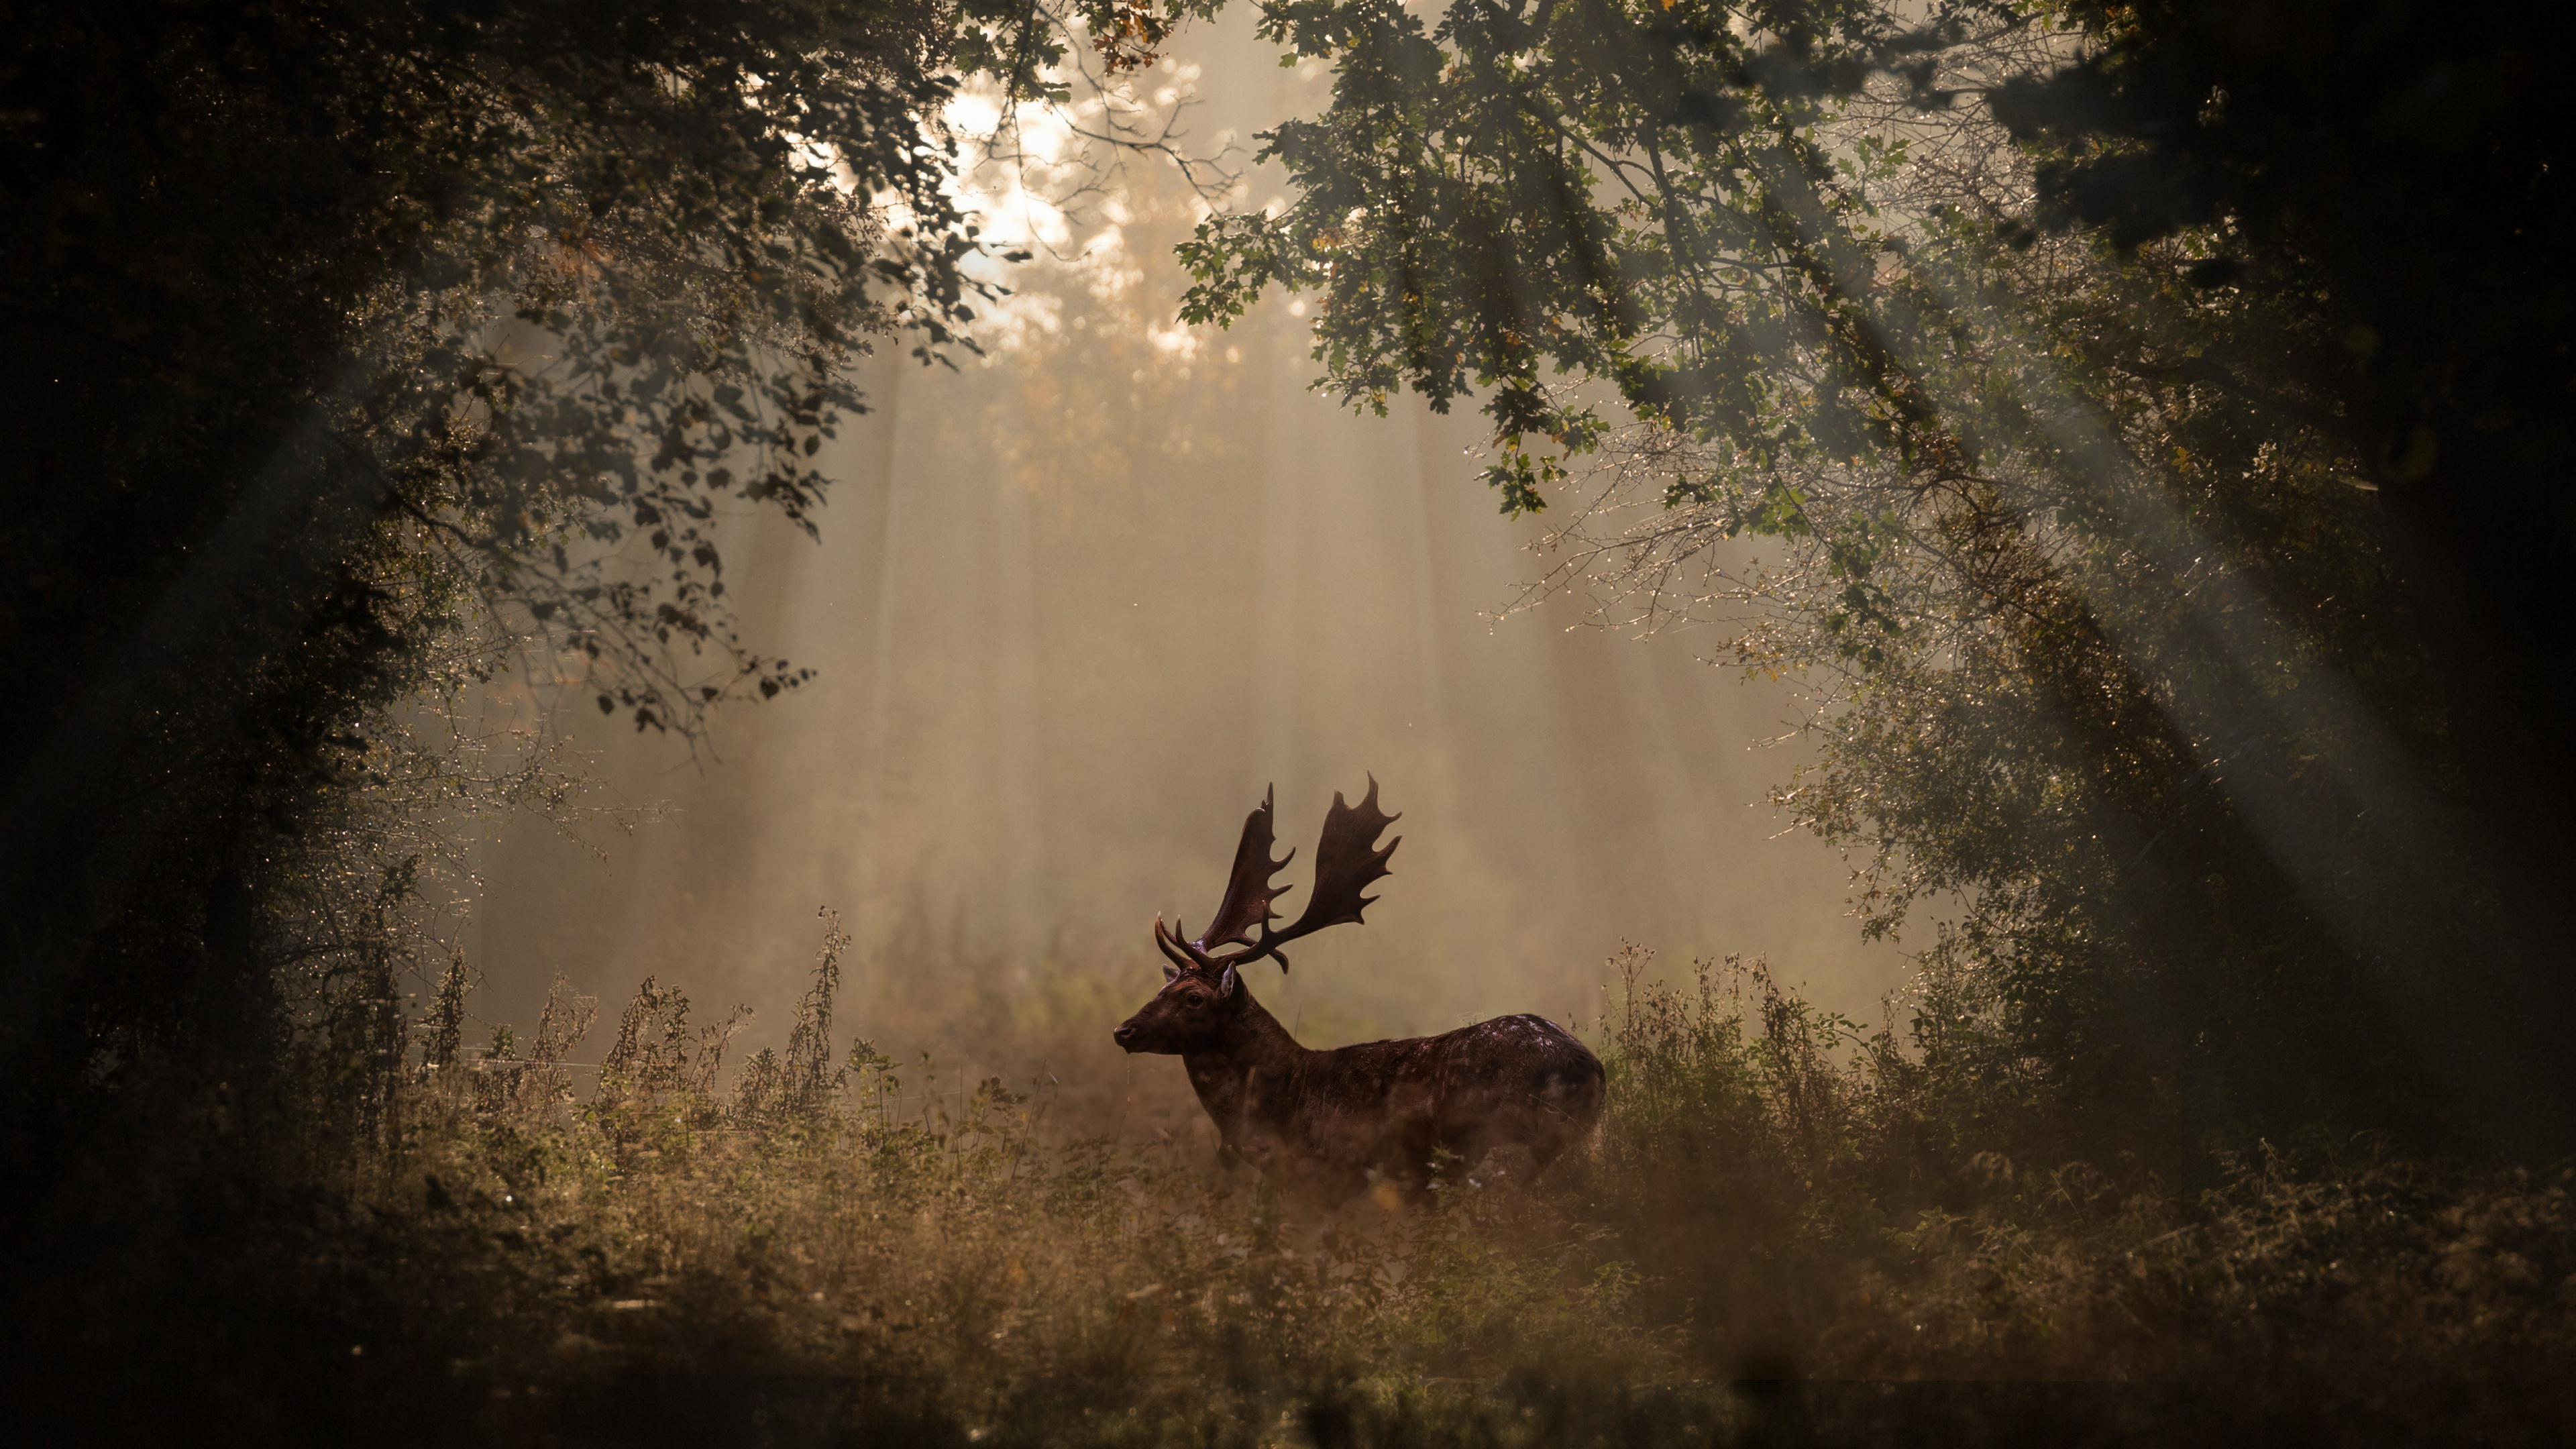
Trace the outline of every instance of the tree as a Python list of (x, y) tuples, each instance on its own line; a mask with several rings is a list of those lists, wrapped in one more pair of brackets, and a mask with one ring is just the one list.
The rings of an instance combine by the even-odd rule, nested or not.
[[(1264, 8), (1265, 34), (1339, 67), (1331, 106), (1265, 138), (1301, 192), (1285, 214), (1215, 217), (1189, 246), (1192, 320), (1230, 320), (1269, 284), (1319, 291), (1322, 380), (1362, 407), (1409, 386), (1437, 409), (1481, 391), (1498, 453), (1486, 476), (1512, 514), (1600, 485), (1556, 541), (1641, 618), (1724, 616), (1743, 664), (1818, 680), (1821, 766), (1781, 800), (1817, 832), (1861, 850), (1864, 921), (1887, 932), (1928, 896), (1959, 903), (1926, 962), (1984, 1005), (1996, 1071), (2034, 1062), (2080, 1137), (2118, 1144), (2161, 1122), (2176, 1142), (2329, 1121), (2533, 1144), (2565, 1133), (2566, 951), (2515, 888), (2566, 863), (2567, 849), (2509, 825), (2546, 696), (2489, 687), (2506, 635), (2478, 630), (2534, 591), (2515, 586), (2455, 608), (2392, 495), (2429, 474), (2386, 446), (2349, 304), (2272, 214), (2220, 187), (2107, 211), (2157, 114), (2233, 103), (2224, 54), (2162, 90), (2131, 80), (2195, 37), (2172, 10), (1947, 3), (1913, 19), (1865, 0), (1612, 6), (1573, 0), (1457, 0), (1431, 20), (1389, 0), (1303, 0)], [(2445, 264), (2394, 235), (2365, 244), (2392, 281)], [(2486, 198), (2545, 231), (2555, 192), (2543, 186)], [(2535, 250), (2502, 296), (2557, 296)], [(2107, 88), (2167, 105), (2080, 111)], [(2507, 557), (2558, 556), (2556, 533)], [(2493, 136), (2527, 162), (2549, 146)], [(2556, 801), (2555, 763), (2526, 772)], [(2287, 29), (2265, 57), (2301, 53)]]
[(1027, 91), (1059, 56), (1042, 15), (1014, 6), (876, 0), (659, 6), (289, 0), (220, 5), (111, 0), (17, 14), (0, 61), (0, 309), (9, 330), (0, 411), (16, 480), (0, 530), (0, 659), (23, 691), (0, 728), (12, 775), (0, 889), (0, 1071), (12, 1157), (28, 1170), (122, 1084), (165, 1070), (242, 1082), (281, 1026), (271, 905), (304, 854), (338, 828), (377, 767), (383, 711), (443, 669), (488, 670), (516, 640), (552, 646), (565, 678), (640, 727), (685, 729), (725, 697), (774, 695), (802, 676), (732, 632), (711, 518), (729, 497), (775, 507), (806, 526), (826, 483), (812, 459), (839, 419), (859, 407), (843, 365), (871, 336), (911, 331), (925, 361), (960, 343), (978, 291), (960, 267), (983, 248), (948, 186), (957, 154), (941, 113), (963, 74)]

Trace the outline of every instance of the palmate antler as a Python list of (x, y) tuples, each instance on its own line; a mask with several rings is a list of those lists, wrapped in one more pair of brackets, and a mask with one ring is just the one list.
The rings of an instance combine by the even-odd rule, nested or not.
[[(1387, 863), (1402, 837), (1377, 848), (1375, 839), (1401, 815), (1383, 815), (1377, 804), (1378, 785), (1371, 774), (1367, 796), (1354, 808), (1337, 791), (1320, 835), (1313, 893), (1305, 911), (1285, 931), (1271, 931), (1272, 902), (1292, 888), (1272, 883), (1294, 854), (1272, 862), (1274, 789), (1247, 819), (1225, 896), (1207, 931), (1193, 942), (1180, 930), (1167, 931), (1159, 916), (1154, 924), (1157, 943), (1177, 971), (1194, 967), (1228, 976), (1239, 966), (1268, 955), (1276, 958), (1285, 972), (1290, 963), (1279, 947), (1331, 925), (1363, 922), (1363, 910), (1376, 899), (1360, 894), (1366, 887), (1391, 873)], [(1230, 944), (1245, 948), (1222, 956), (1217, 949)]]
[(1272, 902), (1295, 886), (1274, 884), (1272, 878), (1293, 860), (1294, 850), (1274, 862), (1268, 857), (1275, 840), (1273, 830), (1275, 787), (1266, 792), (1264, 803), (1247, 817), (1222, 903), (1206, 932), (1193, 942), (1202, 954), (1228, 944), (1253, 946), (1251, 931), (1257, 926), (1266, 936), (1277, 913), (1271, 909)]

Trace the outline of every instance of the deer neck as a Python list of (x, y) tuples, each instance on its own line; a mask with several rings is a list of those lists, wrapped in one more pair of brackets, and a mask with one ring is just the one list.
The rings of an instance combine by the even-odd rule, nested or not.
[(1259, 1108), (1294, 1079), (1299, 1061), (1309, 1054), (1246, 990), (1238, 985), (1234, 1009), (1207, 1047), (1183, 1054), (1184, 1068), (1202, 1103), (1228, 1143), (1243, 1152), (1253, 1150), (1246, 1134), (1264, 1114)]

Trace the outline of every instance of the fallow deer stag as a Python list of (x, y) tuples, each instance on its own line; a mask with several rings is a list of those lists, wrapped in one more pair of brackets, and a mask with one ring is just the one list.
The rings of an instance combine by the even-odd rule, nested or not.
[(1168, 959), (1165, 988), (1112, 1035), (1130, 1053), (1176, 1054), (1225, 1143), (1285, 1187), (1338, 1202), (1378, 1184), (1410, 1199), (1424, 1192), (1443, 1153), (1471, 1172), (1497, 1149), (1525, 1149), (1533, 1173), (1589, 1134), (1604, 1098), (1604, 1071), (1594, 1054), (1564, 1029), (1535, 1015), (1505, 1016), (1436, 1036), (1312, 1051), (1299, 1045), (1243, 986), (1241, 968), (1266, 956), (1290, 966), (1280, 947), (1328, 926), (1362, 923), (1366, 887), (1385, 875), (1398, 839), (1379, 849), (1374, 842), (1395, 818), (1379, 813), (1375, 778), (1357, 809), (1336, 793), (1319, 841), (1313, 895), (1294, 924), (1274, 932), (1272, 903), (1292, 887), (1272, 883), (1293, 856), (1272, 861), (1274, 792), (1247, 818), (1222, 904), (1206, 931), (1194, 940), (1155, 919), (1155, 942)]

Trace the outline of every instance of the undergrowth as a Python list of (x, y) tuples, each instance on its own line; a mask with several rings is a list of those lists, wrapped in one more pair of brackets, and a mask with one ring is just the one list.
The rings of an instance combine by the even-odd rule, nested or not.
[[(697, 1026), (680, 991), (648, 980), (608, 1026), (561, 984), (528, 1039), (498, 1028), (480, 1053), (462, 1045), (463, 967), (439, 995), (379, 1133), (329, 1181), (271, 1199), (211, 1281), (303, 1307), (275, 1342), (169, 1348), (236, 1393), (251, 1438), (348, 1423), (378, 1440), (464, 1443), (801, 1442), (1114, 1445), (1740, 1443), (2047, 1437), (2193, 1443), (2222, 1431), (2362, 1442), (2549, 1439), (2564, 1421), (2576, 1271), (2569, 1174), (2401, 1161), (2363, 1141), (2258, 1150), (2186, 1191), (2134, 1162), (2016, 1160), (1993, 1127), (2025, 1111), (2027, 1084), (1965, 1049), (1934, 982), (1907, 1028), (1864, 1029), (1784, 993), (1759, 963), (1705, 963), (1679, 985), (1654, 979), (1644, 952), (1618, 956), (1594, 1033), (1611, 1075), (1607, 1114), (1592, 1144), (1532, 1185), (1449, 1165), (1431, 1208), (1300, 1209), (1196, 1133), (1110, 1123), (1052, 1078), (942, 1088), (936, 1067), (832, 1032), (844, 940), (832, 933), (784, 1050), (726, 1060), (739, 1015)], [(593, 1036), (603, 1042), (590, 1079), (570, 1063)]]

